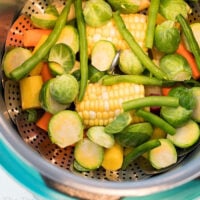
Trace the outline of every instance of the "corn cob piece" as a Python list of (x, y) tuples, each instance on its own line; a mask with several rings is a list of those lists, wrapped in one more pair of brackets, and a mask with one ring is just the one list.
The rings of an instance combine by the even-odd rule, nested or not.
[[(115, 24), (113, 19), (112, 18), (109, 22), (104, 25), (100, 27), (95, 28), (95, 27), (86, 26), (87, 37), (88, 47), (88, 54), (90, 55), (95, 42), (99, 41), (100, 40), (107, 40), (112, 42), (115, 46), (117, 50), (120, 50), (129, 48), (127, 43), (126, 42), (121, 36)], [(145, 52), (147, 50), (145, 46), (145, 35), (147, 24), (147, 19), (146, 15), (142, 14), (121, 14), (127, 28), (131, 33), (134, 37), (135, 39)]]
[[(85, 126), (88, 127), (98, 125), (106, 125), (112, 121), (119, 114), (123, 111), (122, 106), (122, 102), (130, 100), (136, 98), (144, 97), (145, 92), (144, 90), (144, 86), (133, 83), (121, 83), (109, 86), (102, 85), (99, 83), (93, 83), (95, 84), (90, 83), (87, 88), (83, 99), (81, 102), (76, 102), (76, 109), (79, 114), (83, 120)], [(142, 121), (142, 119), (138, 117), (134, 117), (133, 119), (138, 122)]]

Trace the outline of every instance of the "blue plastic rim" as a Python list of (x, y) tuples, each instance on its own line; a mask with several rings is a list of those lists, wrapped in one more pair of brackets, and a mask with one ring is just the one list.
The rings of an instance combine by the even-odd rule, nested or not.
[[(62, 194), (46, 186), (46, 185), (41, 176), (39, 172), (36, 171), (33, 167), (29, 165), (17, 156), (15, 152), (6, 145), (0, 137), (0, 162), (4, 169), (10, 174), (21, 184), (34, 194), (41, 198), (49, 200), (73, 200), (77, 199)], [(200, 198), (200, 180), (194, 180), (174, 189), (169, 190), (164, 192), (158, 193), (151, 195), (139, 197), (126, 197), (122, 200), (144, 200), (167, 199), (183, 199), (192, 200)]]
[(52, 189), (47, 187), (40, 174), (34, 168), (23, 161), (10, 149), (8, 147), (2, 139), (0, 137), (0, 163), (2, 166), (10, 175), (31, 192), (39, 197), (50, 200), (56, 200), (54, 199), (65, 200), (72, 200), (75, 198), (69, 197), (68, 197)]

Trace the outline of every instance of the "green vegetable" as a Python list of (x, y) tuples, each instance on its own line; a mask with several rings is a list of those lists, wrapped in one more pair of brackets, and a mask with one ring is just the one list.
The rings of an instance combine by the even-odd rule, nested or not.
[(98, 82), (105, 74), (105, 72), (100, 71), (91, 65), (89, 66), (88, 77), (90, 82), (93, 83)]
[(51, 82), (54, 80), (52, 79), (48, 80), (50, 81), (45, 82), (42, 86), (40, 93), (40, 98), (39, 96), (40, 100), (41, 106), (44, 110), (53, 114), (54, 114), (65, 109), (69, 107), (69, 104), (66, 104), (66, 105), (58, 103), (56, 100), (54, 100), (50, 92), (50, 88)]
[(73, 50), (67, 45), (63, 43), (58, 43), (60, 44), (55, 44), (51, 49), (49, 53), (48, 59), (49, 63), (50, 70), (51, 70), (53, 74), (58, 75), (64, 74), (65, 73), (69, 73), (73, 67), (75, 63), (75, 56)]
[(100, 167), (102, 163), (104, 155), (104, 148), (93, 142), (87, 138), (85, 138), (81, 140), (75, 145), (74, 154), (74, 156), (76, 160), (81, 166), (90, 170), (96, 169)]
[(57, 101), (58, 103), (65, 104), (69, 104), (73, 102), (77, 96), (78, 94), (79, 89), (79, 85), (76, 79), (72, 75), (68, 74), (64, 74), (60, 76), (58, 76), (56, 77), (51, 80), (50, 85), (50, 93), (53, 99)]
[(124, 112), (120, 114), (112, 121), (112, 122), (105, 126), (105, 132), (109, 134), (113, 134), (118, 133), (121, 131), (127, 126), (131, 123), (132, 119), (131, 114), (128, 112)]
[(73, 166), (77, 171), (82, 172), (86, 172), (91, 170), (89, 169), (88, 169), (82, 166), (75, 160), (73, 162)]
[(185, 108), (181, 106), (175, 107), (177, 108), (162, 106), (164, 107), (161, 107), (160, 113), (163, 118), (170, 124), (174, 127), (179, 127), (183, 125), (185, 123), (190, 119), (192, 114), (192, 110), (188, 110)]
[(176, 146), (180, 148), (187, 148), (195, 144), (198, 140), (200, 136), (200, 132), (198, 124), (192, 120), (189, 120), (187, 123), (180, 127), (176, 129), (176, 134), (172, 136), (173, 135), (167, 135), (167, 138)]
[(151, 140), (144, 143), (135, 148), (124, 157), (124, 159), (122, 167), (123, 170), (127, 168), (130, 163), (132, 162), (140, 156), (149, 151), (152, 149), (153, 149), (160, 146), (161, 144), (161, 142), (159, 140), (155, 139), (153, 140)]
[(26, 110), (27, 114), (27, 121), (30, 122), (36, 122), (38, 118), (37, 110), (35, 109), (28, 109)]
[(178, 29), (174, 26), (175, 22), (173, 21), (167, 20), (169, 21), (164, 21), (163, 23), (156, 26), (155, 33), (155, 37), (154, 39), (155, 43), (155, 47), (160, 51), (164, 53), (174, 53), (177, 49), (179, 45), (180, 41), (180, 33)]
[(100, 0), (89, 0), (85, 2), (85, 5), (83, 11), (84, 18), (86, 22), (89, 26), (96, 27), (102, 26), (103, 25), (107, 22), (112, 18), (112, 10), (110, 6), (106, 1)]
[(189, 7), (185, 1), (183, 0), (161, 0), (160, 2), (160, 6), (159, 10), (160, 12), (166, 19), (175, 21), (176, 20), (176, 16), (180, 14), (182, 14), (186, 19), (189, 12)]
[(192, 115), (192, 119), (196, 121), (196, 122), (200, 122), (200, 87), (194, 87), (190, 90), (192, 90), (194, 99), (195, 99), (196, 103), (194, 108), (193, 109)]
[(157, 16), (159, 8), (160, 0), (151, 0), (150, 6), (148, 12), (147, 30), (146, 33), (146, 39), (145, 41), (146, 47), (151, 49), (153, 47), (154, 39), (154, 35), (156, 23)]
[(110, 148), (114, 145), (115, 141), (113, 135), (107, 134), (104, 129), (104, 126), (92, 126), (94, 127), (90, 127), (87, 132), (87, 135), (90, 140), (99, 145), (106, 148)]
[(131, 49), (124, 49), (126, 50), (121, 50), (119, 56), (119, 67), (122, 72), (126, 74), (131, 74), (135, 75), (140, 74), (144, 71), (144, 68), (139, 60), (135, 55)]
[(118, 10), (121, 12), (119, 13), (124, 13), (128, 14), (131, 13), (135, 13), (139, 11), (139, 3), (138, 1), (126, 0), (107, 0), (108, 2), (115, 11)]
[[(196, 22), (189, 24), (189, 25), (191, 29), (195, 39), (199, 47), (200, 45), (200, 22)], [(183, 32), (182, 37), (182, 38), (187, 49), (187, 50), (191, 51), (189, 43), (188, 43), (185, 35), (184, 34)]]
[(74, 26), (70, 25), (65, 25), (60, 34), (58, 39), (56, 43), (58, 44), (59, 43), (63, 43), (69, 46), (70, 46), (74, 53), (75, 55), (79, 50), (79, 35), (77, 30)]
[(80, 85), (80, 89), (79, 93), (78, 100), (81, 101), (83, 97), (87, 86), (88, 80), (88, 56), (87, 47), (86, 30), (85, 23), (83, 15), (82, 5), (82, 1), (80, 0), (75, 0), (75, 9), (76, 19), (79, 35), (79, 44), (80, 52), (79, 50), (80, 58), (80, 64), (81, 74)]
[(136, 147), (140, 145), (150, 139), (151, 136), (153, 132), (153, 129), (151, 124), (147, 122), (141, 122), (143, 123), (139, 123), (130, 125), (127, 127), (122, 131), (115, 136), (116, 140), (121, 146), (126, 147)]
[(191, 89), (181, 86), (177, 86), (179, 87), (175, 87), (171, 89), (168, 95), (174, 97), (178, 97), (179, 99), (179, 104), (183, 107), (189, 110), (192, 110), (194, 107), (196, 103), (196, 101), (194, 97), (193, 92)]
[(177, 107), (179, 104), (179, 99), (177, 97), (163, 96), (148, 96), (146, 97), (138, 98), (128, 101), (122, 103), (122, 108), (123, 106), (124, 111), (129, 111), (135, 109), (141, 108), (149, 106), (166, 106)]
[(110, 69), (111, 65), (116, 54), (116, 50), (115, 47), (112, 42), (105, 40), (100, 40), (96, 42), (92, 50), (91, 55), (91, 64), (100, 71), (106, 71)]
[(102, 82), (103, 85), (111, 85), (122, 82), (127, 82), (139, 84), (148, 85), (155, 85), (160, 86), (162, 85), (162, 81), (161, 80), (156, 78), (150, 77), (143, 75), (111, 75), (113, 76), (106, 75), (108, 76), (103, 77)]
[(48, 133), (52, 143), (57, 144), (59, 147), (64, 148), (73, 144), (79, 141), (83, 138), (83, 125), (80, 117), (77, 112), (69, 110), (63, 110), (59, 112), (52, 116), (49, 122)]
[(51, 14), (57, 17), (59, 16), (59, 13), (55, 5), (47, 5), (49, 6), (45, 9), (44, 13), (49, 14)]
[(119, 12), (118, 11), (113, 14), (113, 16), (114, 20), (119, 31), (122, 36), (126, 42), (127, 42), (134, 53), (145, 67), (157, 78), (160, 79), (167, 79), (167, 77), (165, 73), (153, 63), (151, 59), (146, 54), (138, 44), (135, 40), (131, 33), (129, 32), (124, 23), (121, 17)]
[(177, 154), (176, 150), (174, 146), (171, 142), (170, 140), (166, 139), (159, 139), (161, 145), (151, 150), (150, 149), (149, 156), (149, 160), (152, 166), (157, 169), (161, 169), (169, 166), (176, 163), (177, 161)]
[(156, 127), (158, 127), (165, 131), (167, 133), (171, 135), (174, 135), (176, 133), (176, 129), (167, 122), (157, 115), (150, 112), (139, 109), (136, 113), (138, 116), (142, 117), (147, 121), (149, 122)]
[(53, 30), (50, 34), (46, 41), (41, 46), (34, 54), (33, 56), (32, 56), (22, 64), (10, 73), (10, 76), (15, 80), (19, 80), (25, 76), (43, 59), (48, 53), (50, 49), (56, 42), (58, 38), (61, 31), (65, 25), (66, 21), (70, 8), (71, 4), (73, 0), (67, 0), (65, 6), (57, 20)]
[(32, 56), (32, 54), (30, 50), (20, 47), (16, 47), (12, 49), (5, 54), (3, 60), (3, 69), (6, 76), (6, 77), (11, 78), (11, 77), (10, 73), (27, 60)]
[(160, 68), (168, 75), (168, 79), (170, 80), (177, 81), (181, 81), (190, 80), (192, 75), (192, 72), (190, 67), (186, 59), (182, 56), (178, 54), (170, 54), (163, 56), (160, 61)]
[(200, 50), (199, 46), (197, 42), (190, 26), (184, 17), (183, 17), (180, 13), (176, 18), (179, 23), (180, 23), (185, 36), (189, 45), (190, 49), (193, 54), (195, 58), (195, 60), (200, 71)]
[(58, 17), (53, 14), (44, 13), (40, 14), (37, 13), (33, 13), (31, 16), (31, 20), (33, 25), (38, 28), (45, 29), (52, 29), (55, 25)]

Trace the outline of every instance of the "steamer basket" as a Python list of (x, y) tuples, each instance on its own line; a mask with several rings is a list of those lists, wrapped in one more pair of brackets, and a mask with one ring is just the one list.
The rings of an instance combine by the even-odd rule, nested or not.
[[(175, 168), (169, 172), (155, 176), (146, 175), (139, 166), (137, 161), (132, 164), (125, 170), (113, 171), (107, 172), (101, 168), (95, 171), (80, 173), (74, 171), (72, 167), (73, 155), (73, 148), (66, 148), (62, 149), (51, 143), (47, 134), (32, 123), (26, 122), (26, 114), (22, 112), (20, 104), (20, 98), (19, 87), (17, 83), (9, 80), (4, 79), (3, 73), (1, 73), (1, 81), (2, 79), (0, 104), (1, 114), (0, 118), (1, 132), (3, 137), (10, 147), (26, 161), (29, 165), (34, 167), (42, 176), (48, 186), (53, 188), (68, 195), (86, 199), (118, 199), (123, 196), (142, 196), (170, 189), (178, 186), (197, 178), (200, 174), (200, 152), (197, 150)], [(29, 0), (25, 2), (21, 1), (18, 2), (0, 1), (0, 16), (2, 33), (1, 37), (0, 50), (2, 55), (7, 48), (14, 46), (22, 46), (22, 42), (23, 32), (28, 29), (33, 28), (28, 17), (33, 13), (42, 13), (48, 5), (47, 0)], [(189, 5), (193, 8), (193, 12), (189, 17), (190, 22), (200, 22), (200, 3)], [(60, 0), (59, 3), (64, 6), (64, 2)]]

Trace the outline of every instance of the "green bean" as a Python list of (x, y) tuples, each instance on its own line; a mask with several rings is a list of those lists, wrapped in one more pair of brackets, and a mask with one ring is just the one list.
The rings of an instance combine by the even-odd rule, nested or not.
[(11, 77), (15, 80), (19, 80), (28, 75), (33, 68), (47, 55), (51, 47), (56, 43), (57, 39), (59, 36), (62, 29), (65, 25), (66, 21), (70, 8), (71, 4), (72, 4), (73, 0), (67, 0), (64, 8), (57, 20), (53, 30), (47, 39), (41, 47), (35, 52), (33, 56), (32, 56), (19, 66), (10, 73)]
[(162, 81), (161, 80), (156, 78), (152, 78), (142, 75), (117, 75), (109, 76), (110, 75), (106, 76), (102, 79), (102, 84), (105, 85), (111, 85), (122, 82), (127, 82), (139, 84), (148, 85), (153, 85), (160, 86), (162, 85)]
[(88, 54), (87, 47), (86, 30), (85, 23), (82, 11), (82, 1), (80, 0), (75, 0), (75, 10), (77, 22), (78, 32), (79, 30), (79, 34), (80, 40), (79, 38), (80, 44), (80, 66), (81, 74), (80, 85), (80, 89), (78, 99), (80, 101), (82, 100), (87, 86), (88, 80)]
[(185, 36), (190, 48), (192, 53), (193, 53), (194, 56), (199, 70), (200, 70), (200, 50), (199, 46), (197, 42), (190, 26), (184, 17), (180, 14), (176, 16), (176, 18), (179, 23), (180, 23)]
[(143, 118), (147, 121), (154, 125), (155, 126), (160, 128), (166, 132), (167, 133), (171, 135), (174, 135), (176, 133), (176, 129), (163, 119), (157, 115), (147, 111), (145, 111), (141, 109), (137, 111), (136, 114), (137, 115)]
[(155, 28), (156, 24), (157, 12), (158, 14), (160, 0), (151, 0), (151, 2), (148, 12), (148, 18), (147, 25), (146, 38), (145, 43), (147, 48), (151, 48), (153, 47), (154, 35)]
[(161, 145), (160, 141), (156, 139), (152, 140), (151, 140), (144, 143), (138, 146), (129, 152), (124, 158), (123, 162), (122, 169), (126, 169), (128, 165), (132, 162), (137, 158), (146, 152), (150, 151), (152, 149)]
[(150, 58), (146, 55), (142, 49), (135, 40), (135, 39), (126, 27), (118, 11), (114, 13), (113, 12), (113, 17), (117, 27), (124, 40), (125, 40), (132, 50), (142, 63), (156, 78), (161, 79), (167, 79), (167, 75), (156, 66)]
[(179, 104), (179, 98), (175, 97), (167, 96), (148, 96), (146, 97), (138, 98), (131, 100), (123, 102), (122, 105), (124, 111), (129, 111), (135, 109), (137, 109), (150, 106), (166, 106), (177, 107)]

